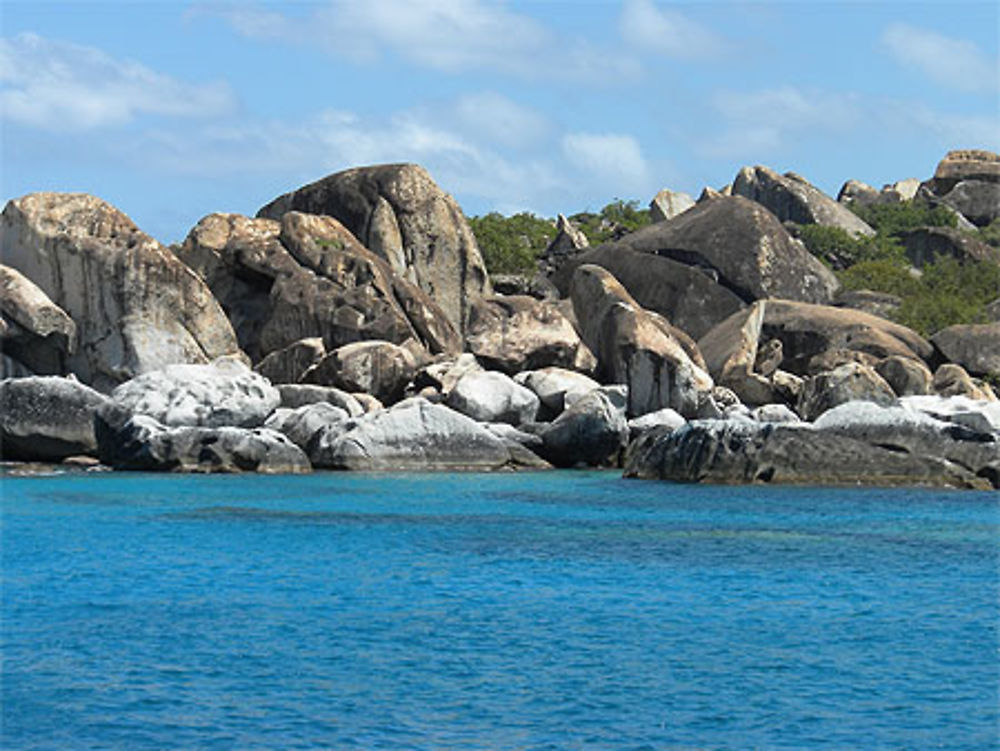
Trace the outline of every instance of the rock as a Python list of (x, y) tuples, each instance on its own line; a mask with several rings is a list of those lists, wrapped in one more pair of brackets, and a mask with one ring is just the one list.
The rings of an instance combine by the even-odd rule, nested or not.
[(922, 413), (938, 420), (963, 426), (982, 433), (990, 432), (1000, 434), (1000, 402), (976, 400), (963, 396), (944, 397), (932, 395), (902, 397), (899, 401), (900, 406), (911, 411)]
[(263, 473), (301, 473), (310, 471), (311, 467), (305, 454), (285, 436), (268, 428), (204, 427), (167, 427), (147, 415), (133, 415), (119, 406), (112, 405), (99, 411), (95, 423), (101, 461), (119, 470), (228, 473), (249, 471)]
[(207, 365), (174, 365), (138, 376), (115, 389), (111, 395), (114, 405), (127, 413), (147, 416), (166, 427), (191, 426), (216, 428), (226, 426), (252, 428), (260, 426), (281, 402), (279, 392), (263, 377), (253, 372), (241, 362), (232, 358), (221, 358)]
[(802, 421), (797, 414), (784, 404), (774, 403), (759, 406), (751, 412), (751, 418), (759, 422), (766, 423), (799, 423)]
[(862, 400), (884, 405), (892, 404), (895, 400), (894, 392), (881, 376), (871, 368), (855, 363), (848, 363), (826, 373), (822, 373), (806, 381), (805, 386), (800, 397), (797, 411), (806, 420), (812, 421), (827, 411), (846, 402)]
[(982, 324), (948, 326), (931, 337), (932, 342), (948, 361), (962, 366), (969, 373), (977, 376), (1000, 375), (1000, 322)]
[(924, 363), (915, 359), (896, 355), (880, 360), (875, 366), (875, 370), (890, 386), (898, 396), (921, 395), (930, 393), (933, 376)]
[(470, 353), (463, 353), (457, 357), (447, 357), (426, 365), (419, 369), (413, 380), (414, 388), (419, 389), (432, 388), (442, 396), (446, 398), (459, 380), (468, 372), (480, 372), (484, 370), (474, 355)]
[(886, 319), (891, 319), (892, 315), (902, 306), (902, 297), (883, 292), (868, 290), (840, 290), (834, 298), (833, 306), (857, 310)]
[(372, 413), (339, 425), (319, 435), (311, 444), (310, 457), (316, 467), (356, 470), (496, 470), (509, 462), (510, 454), (503, 441), (477, 422), (445, 406), (432, 404), (423, 399), (413, 398), (400, 403), (390, 409)]
[(613, 246), (658, 255), (697, 269), (737, 295), (744, 304), (770, 297), (817, 303), (828, 303), (838, 286), (837, 278), (799, 242), (793, 239), (773, 214), (759, 204), (742, 197), (724, 197), (701, 203), (673, 220), (655, 224), (632, 233)]
[(392, 403), (401, 400), (407, 385), (415, 375), (416, 364), (412, 355), (408, 350), (386, 341), (367, 341), (346, 345), (335, 350), (305, 374), (303, 382), (321, 385), (331, 385), (352, 392), (358, 391), (372, 395), (384, 403)]
[(385, 408), (382, 402), (371, 394), (357, 392), (350, 395), (360, 404), (365, 414), (369, 414), (381, 411)]
[(319, 363), (327, 354), (323, 339), (319, 337), (312, 337), (299, 340), (284, 348), (270, 353), (258, 362), (253, 369), (274, 384), (295, 384), (300, 382), (308, 370)]
[(68, 370), (100, 391), (108, 391), (134, 376), (177, 363), (204, 363), (221, 356), (240, 352), (229, 320), (203, 281), (163, 246), (139, 230), (126, 215), (99, 199), (85, 194), (34, 193), (7, 203), (0, 221), (0, 251), (5, 263), (31, 280), (77, 324), (77, 348), (65, 358)]
[(948, 152), (938, 165), (934, 176), (930, 182), (930, 186), (935, 194), (942, 196), (948, 193), (960, 182), (970, 180), (996, 183), (1000, 183), (1000, 155), (984, 150), (955, 150)]
[(806, 369), (808, 373), (820, 374), (832, 371), (843, 365), (852, 364), (858, 364), (872, 369), (881, 359), (871, 354), (846, 348), (834, 348), (825, 351), (811, 358), (808, 363)]
[(879, 202), (884, 203), (899, 203), (913, 200), (917, 195), (921, 185), (920, 179), (912, 178), (908, 178), (889, 185), (884, 185), (879, 196)]
[(879, 201), (880, 193), (877, 189), (863, 182), (852, 179), (844, 183), (840, 190), (836, 199), (838, 203), (849, 205), (853, 203), (864, 206), (873, 204)]
[(771, 211), (781, 221), (791, 221), (801, 224), (816, 224), (840, 228), (854, 236), (874, 236), (875, 231), (848, 209), (820, 191), (799, 176), (792, 173), (780, 175), (766, 167), (742, 167), (733, 184), (734, 194), (756, 201)]
[(60, 461), (73, 455), (96, 455), (97, 445), (94, 430), (94, 414), (109, 401), (106, 396), (80, 383), (76, 379), (51, 376), (35, 376), (0, 381), (0, 457), (6, 461)]
[(437, 303), (455, 328), (461, 332), (470, 304), (478, 297), (491, 291), (486, 271), (474, 236), (456, 202), (439, 188), (424, 168), (411, 164), (393, 164), (351, 169), (331, 175), (280, 197), (260, 209), (258, 217), (279, 219), (290, 210), (335, 217), (366, 247), (389, 263), (395, 273), (414, 283)]
[(467, 349), (489, 368), (499, 370), (511, 375), (526, 370), (551, 366), (572, 368), (580, 355), (580, 349), (585, 347), (571, 322), (564, 317), (554, 305), (525, 296), (492, 296), (479, 299), (470, 306), (466, 332)]
[(628, 436), (628, 424), (623, 410), (615, 405), (609, 395), (598, 389), (581, 396), (540, 433), (543, 443), (541, 455), (556, 467), (571, 467), (581, 464), (596, 466), (610, 462), (624, 446)]
[(328, 403), (347, 412), (350, 417), (356, 417), (366, 413), (365, 409), (355, 396), (334, 387), (328, 387), (304, 384), (277, 386), (281, 400), (280, 404), (282, 408), (293, 410), (309, 405), (324, 402)]
[(495, 423), (501, 422), (517, 425), (535, 420), (539, 407), (539, 399), (532, 391), (516, 383), (509, 377), (502, 373), (489, 371), (467, 373), (459, 379), (448, 395), (447, 402), (449, 407), (480, 422)]
[(677, 430), (687, 422), (681, 415), (671, 408), (665, 408), (628, 421), (629, 435), (629, 442), (633, 441), (640, 436), (654, 429)]
[(543, 273), (537, 273), (533, 275), (519, 274), (492, 274), (490, 278), (494, 292), (500, 295), (527, 295), (539, 300), (557, 300), (559, 296), (559, 291)]
[(704, 362), (693, 341), (660, 316), (642, 309), (615, 278), (602, 267), (587, 265), (578, 268), (573, 280), (571, 294), (583, 339), (598, 359), (598, 379), (608, 383), (626, 384), (628, 388), (628, 414), (634, 417), (671, 406), (683, 415), (693, 415), (708, 397), (714, 384), (704, 368)]
[(988, 385), (978, 382), (971, 378), (967, 371), (959, 365), (951, 363), (942, 364), (935, 372), (932, 383), (933, 392), (940, 396), (964, 396), (974, 400), (996, 401), (996, 397)]
[(543, 407), (554, 417), (563, 411), (566, 405), (566, 398), (568, 394), (580, 396), (599, 387), (599, 383), (584, 374), (557, 367), (548, 367), (537, 370), (521, 372), (513, 380), (529, 389), (537, 395)]
[(652, 431), (630, 446), (625, 471), (625, 477), (669, 480), (677, 482), (740, 483), (770, 483), (816, 485), (921, 485), (988, 488), (990, 482), (960, 465), (938, 456), (907, 452), (852, 437), (848, 431), (819, 430), (807, 425), (762, 423), (743, 420), (697, 420), (673, 432)]
[(0, 322), (0, 348), (6, 356), (13, 358), (27, 367), (31, 372), (47, 375), (57, 375), (67, 372), (67, 358), (76, 350), (76, 325), (64, 311), (52, 302), (40, 288), (15, 269), (0, 264)]
[(580, 265), (591, 264), (605, 268), (622, 284), (642, 307), (660, 314), (693, 337), (700, 337), (717, 323), (746, 306), (743, 299), (730, 289), (716, 282), (719, 274), (706, 272), (701, 267), (630, 249), (620, 242), (590, 249), (567, 261), (553, 277), (552, 281), (563, 295), (568, 295), (573, 274)]
[(664, 189), (659, 191), (649, 204), (650, 213), (653, 222), (669, 221), (695, 205), (694, 199), (686, 193)]
[[(10, 357), (5, 354), (0, 354), (0, 379), (29, 377), (37, 374), (21, 362)], [(2, 344), (2, 339), (0, 339), (0, 344)]]
[[(751, 307), (733, 315), (715, 327), (699, 341), (699, 348), (704, 356), (709, 373), (718, 384), (733, 390), (742, 401), (751, 404), (765, 404), (775, 400), (774, 388), (769, 377), (774, 371), (766, 375), (756, 370), (757, 358), (765, 308), (765, 302), (756, 302)], [(773, 364), (776, 371), (782, 360), (775, 363), (767, 363), (769, 368)], [(777, 345), (771, 345), (772, 354), (777, 354)], [(777, 338), (769, 341), (781, 343)], [(783, 344), (781, 348), (783, 360)]]
[(301, 449), (307, 450), (315, 435), (351, 418), (347, 411), (324, 401), (306, 405), (293, 410), (279, 409), (269, 417), (265, 427), (278, 431), (286, 436)]
[(231, 318), (241, 344), (254, 362), (307, 338), (321, 338), (327, 351), (353, 342), (376, 339), (402, 344), (412, 340), (430, 352), (460, 351), (462, 340), (439, 306), (417, 287), (394, 273), (386, 262), (362, 246), (344, 226), (331, 217), (289, 212), (278, 221), (253, 219), (234, 214), (212, 214), (202, 219), (174, 252), (206, 281)]
[(1000, 297), (987, 305), (984, 310), (984, 313), (989, 321), (996, 322), (1000, 321)]
[[(907, 257), (912, 265), (919, 268), (935, 260), (936, 256), (946, 256), (954, 258), (963, 263), (974, 261), (986, 261), (1000, 265), (1000, 251), (972, 236), (957, 229), (945, 227), (923, 227), (905, 232), (901, 237)], [(1000, 202), (1000, 194), (996, 199)]]

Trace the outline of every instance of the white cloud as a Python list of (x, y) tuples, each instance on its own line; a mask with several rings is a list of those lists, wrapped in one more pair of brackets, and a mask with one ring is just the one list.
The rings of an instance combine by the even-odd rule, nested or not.
[(460, 97), (455, 106), (455, 115), (463, 125), (493, 142), (512, 147), (526, 147), (537, 143), (545, 137), (551, 129), (547, 119), (535, 110), (521, 105), (504, 96), (491, 92), (483, 92)]
[(25, 33), (12, 38), (0, 39), (0, 112), (3, 118), (20, 124), (63, 132), (126, 124), (142, 114), (181, 117), (213, 117), (235, 110), (237, 98), (226, 83), (188, 84), (152, 70), (136, 62), (115, 59), (99, 49), (47, 39), (34, 34)]
[(620, 31), (624, 40), (638, 48), (670, 57), (689, 60), (710, 58), (721, 53), (726, 48), (721, 38), (705, 27), (689, 19), (678, 11), (659, 7), (651, 0), (625, 0), (620, 19)]
[(882, 43), (889, 54), (901, 64), (909, 68), (914, 68), (933, 81), (950, 88), (973, 92), (996, 92), (1000, 79), (1000, 60), (990, 58), (971, 41), (949, 37), (902, 23), (895, 23), (886, 28), (881, 38)]
[(638, 63), (628, 56), (597, 47), (584, 39), (561, 36), (529, 16), (511, 11), (505, 5), (477, 0), (347, 0), (325, 3), (303, 18), (240, 5), (203, 11), (221, 16), (239, 33), (250, 38), (312, 44), (329, 53), (358, 62), (372, 62), (387, 54), (397, 55), (412, 64), (449, 73), (484, 70), (528, 78), (610, 81), (638, 74)]
[(639, 144), (635, 138), (629, 135), (616, 134), (570, 133), (562, 137), (562, 151), (569, 162), (582, 172), (592, 173), (597, 177), (612, 180), (622, 186), (630, 188), (640, 186), (645, 187), (648, 182), (648, 168)]

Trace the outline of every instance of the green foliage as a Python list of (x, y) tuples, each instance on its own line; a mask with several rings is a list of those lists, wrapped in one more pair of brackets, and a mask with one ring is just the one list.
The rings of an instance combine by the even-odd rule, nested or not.
[(487, 269), (491, 273), (534, 273), (537, 267), (537, 259), (555, 235), (555, 228), (551, 222), (528, 212), (523, 212), (509, 217), (493, 212), (480, 217), (470, 217), (468, 221), (477, 241)]
[(975, 234), (980, 240), (993, 247), (1000, 249), (1000, 219), (994, 219), (990, 224), (985, 227), (979, 228)]
[(583, 212), (568, 217), (585, 234), (592, 246), (620, 238), (652, 223), (651, 212), (647, 209), (640, 209), (638, 200), (625, 201), (616, 199), (603, 207), (599, 213)]
[(881, 236), (898, 236), (908, 231), (921, 227), (955, 227), (957, 222), (955, 215), (943, 206), (931, 207), (924, 201), (912, 200), (898, 203), (874, 204), (866, 206), (853, 204), (849, 207)]
[(865, 236), (855, 237), (841, 228), (814, 224), (809, 224), (798, 227), (798, 235), (810, 252), (836, 270), (843, 270), (861, 262), (883, 259), (899, 259), (903, 253), (902, 247), (892, 238), (878, 235), (874, 238)]

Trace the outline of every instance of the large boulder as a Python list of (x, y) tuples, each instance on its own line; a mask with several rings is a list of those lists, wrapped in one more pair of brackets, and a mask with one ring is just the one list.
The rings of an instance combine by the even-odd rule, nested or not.
[(298, 340), (284, 348), (269, 353), (254, 366), (254, 370), (275, 384), (297, 384), (304, 378), (305, 373), (325, 358), (328, 353), (321, 337), (311, 337)]
[(471, 304), (466, 332), (467, 349), (489, 368), (499, 370), (511, 375), (526, 370), (552, 366), (570, 368), (592, 366), (593, 359), (571, 323), (554, 304), (525, 296), (492, 296), (481, 298)]
[(991, 323), (968, 325), (953, 325), (938, 332), (931, 337), (932, 342), (948, 361), (962, 366), (969, 374), (977, 376), (1000, 375), (1000, 321)]
[(342, 224), (332, 217), (287, 212), (279, 220), (253, 219), (234, 214), (214, 214), (204, 217), (174, 252), (204, 279), (230, 316), (242, 346), (254, 362), (304, 339), (319, 337), (328, 351), (355, 341), (378, 339), (400, 344), (411, 340), (431, 352), (460, 351), (461, 338), (437, 304), (416, 286), (394, 273), (389, 264), (362, 246)]
[(393, 403), (401, 399), (407, 385), (413, 378), (416, 371), (416, 362), (409, 350), (386, 341), (366, 341), (343, 346), (334, 351), (306, 373), (303, 380), (307, 383), (337, 387), (350, 392), (362, 392), (373, 396), (384, 403)]
[(614, 461), (628, 439), (629, 429), (623, 406), (616, 403), (613, 395), (602, 389), (595, 389), (579, 397), (540, 433), (543, 443), (539, 451), (543, 457), (557, 467), (571, 467), (581, 464), (596, 466)]
[(532, 391), (517, 383), (505, 374), (493, 371), (472, 371), (461, 377), (450, 391), (447, 401), (449, 407), (480, 422), (489, 423), (507, 423), (515, 426), (534, 421), (539, 409), (539, 399)]
[(436, 405), (420, 398), (412, 398), (400, 403), (392, 408), (340, 423), (315, 437), (310, 445), (309, 455), (315, 467), (354, 470), (490, 470), (502, 467), (510, 462), (510, 453), (503, 440), (475, 421), (443, 405)]
[(0, 351), (20, 362), (33, 372), (43, 375), (57, 375), (67, 372), (67, 359), (76, 349), (76, 325), (64, 311), (52, 302), (40, 288), (15, 269), (0, 264)]
[(628, 385), (628, 414), (634, 417), (666, 407), (674, 408), (684, 416), (693, 416), (709, 398), (713, 384), (697, 346), (688, 336), (674, 327), (661, 316), (643, 309), (608, 271), (598, 266), (584, 265), (577, 269), (572, 283), (571, 296), (583, 339), (598, 359), (598, 381)]
[(536, 394), (545, 410), (554, 416), (559, 414), (565, 409), (567, 397), (581, 396), (599, 387), (600, 384), (585, 374), (556, 367), (550, 367), (519, 373), (513, 380), (526, 387)]
[(7, 460), (40, 461), (59, 461), (73, 455), (96, 455), (97, 445), (94, 430), (94, 418), (97, 411), (108, 403), (108, 397), (72, 379), (53, 376), (39, 376), (4, 380), (0, 382), (0, 458)]
[(312, 471), (306, 454), (281, 433), (267, 428), (165, 426), (150, 416), (129, 413), (126, 409), (112, 404), (98, 412), (95, 423), (101, 461), (119, 470), (215, 473), (253, 472), (266, 473), (300, 473)]
[(933, 377), (928, 367), (920, 360), (895, 355), (880, 360), (875, 366), (875, 370), (889, 385), (897, 396), (925, 395), (930, 393)]
[[(922, 227), (905, 232), (901, 237), (907, 257), (912, 265), (919, 268), (933, 261), (939, 256), (953, 257), (963, 263), (973, 261), (986, 261), (1000, 265), (1000, 251), (971, 235), (954, 228), (944, 227)], [(1000, 194), (995, 199), (1000, 204)]]
[[(775, 401), (775, 388), (770, 377), (780, 366), (783, 358), (783, 346), (772, 346), (774, 356), (767, 361), (766, 373), (761, 372), (765, 360), (760, 357), (761, 344), (760, 340), (766, 302), (758, 301), (749, 308), (734, 314), (716, 326), (698, 341), (698, 346), (704, 357), (708, 371), (718, 385), (731, 389), (743, 403), (758, 405)], [(781, 340), (771, 340), (779, 345)]]
[(667, 221), (674, 218), (696, 205), (694, 200), (688, 193), (678, 192), (667, 189), (663, 189), (656, 194), (649, 204), (650, 215), (653, 222)]
[(443, 192), (423, 168), (412, 164), (394, 164), (351, 169), (331, 175), (277, 198), (259, 210), (257, 217), (279, 219), (290, 210), (335, 217), (366, 247), (388, 262), (394, 272), (414, 283), (434, 299), (456, 329), (462, 330), (470, 303), (490, 290), (488, 276), (474, 236), (457, 204), (451, 196)]
[(742, 167), (733, 184), (733, 193), (757, 202), (764, 206), (782, 221), (790, 221), (800, 224), (817, 224), (840, 228), (854, 236), (873, 236), (875, 231), (851, 211), (810, 184), (800, 176), (793, 173), (781, 175), (766, 167)]
[(932, 389), (933, 393), (943, 397), (962, 396), (973, 400), (996, 401), (997, 397), (987, 383), (973, 379), (963, 367), (954, 363), (945, 363), (938, 367), (934, 374), (932, 382)]
[(67, 358), (67, 369), (98, 390), (108, 391), (134, 376), (176, 363), (204, 363), (221, 356), (239, 353), (238, 343), (228, 319), (204, 281), (163, 246), (139, 230), (126, 215), (98, 198), (84, 194), (36, 193), (8, 202), (0, 219), (0, 252), (4, 262), (31, 280), (76, 323), (78, 347)]
[(623, 241), (589, 249), (566, 261), (551, 279), (563, 296), (569, 295), (573, 275), (579, 266), (589, 264), (600, 266), (608, 270), (628, 291), (631, 296), (644, 308), (662, 315), (676, 326), (697, 339), (719, 322), (745, 307), (744, 299), (730, 288), (718, 282), (718, 274), (709, 269), (626, 247)]
[(1000, 183), (1000, 155), (986, 150), (967, 149), (950, 151), (938, 164), (933, 178), (928, 183), (933, 192), (940, 196), (946, 195), (961, 181), (976, 181)]
[(221, 358), (208, 365), (172, 365), (160, 370), (141, 375), (116, 388), (111, 395), (114, 405), (129, 414), (147, 416), (166, 427), (190, 426), (214, 428), (228, 426), (244, 428), (259, 427), (280, 403), (280, 394), (267, 380), (234, 358)]
[(867, 401), (882, 405), (894, 404), (895, 394), (889, 384), (873, 369), (857, 363), (847, 363), (831, 371), (817, 375), (806, 381), (799, 399), (798, 412), (805, 420), (811, 421), (838, 405), (854, 401)]
[[(738, 483), (771, 483), (817, 485), (926, 485), (985, 489), (995, 485), (994, 463), (987, 454), (1000, 444), (995, 443), (976, 459), (982, 466), (972, 468), (944, 457), (939, 441), (927, 440), (929, 433), (922, 421), (914, 426), (905, 416), (893, 417), (897, 424), (891, 429), (878, 425), (844, 426), (845, 421), (829, 418), (827, 427), (821, 430), (805, 424), (760, 423), (746, 420), (696, 420), (676, 430), (653, 430), (637, 440), (629, 449), (624, 476), (677, 482)], [(936, 438), (967, 442), (965, 446), (951, 448), (947, 453), (966, 457), (979, 449), (988, 436), (970, 433), (956, 434), (944, 425), (934, 429)]]

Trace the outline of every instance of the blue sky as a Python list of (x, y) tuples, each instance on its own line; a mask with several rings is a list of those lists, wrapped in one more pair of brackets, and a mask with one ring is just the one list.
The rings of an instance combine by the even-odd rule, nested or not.
[(648, 199), (663, 186), (692, 193), (729, 183), (742, 165), (759, 164), (798, 172), (832, 195), (850, 177), (877, 185), (909, 177), (927, 178), (948, 148), (1000, 148), (1000, 6), (994, 2), (732, 2), (403, 0), (262, 3), (0, 0), (0, 138), (3, 200), (37, 190), (86, 191), (112, 202), (162, 242), (179, 241), (201, 216), (218, 210), (249, 214), (280, 193), (346, 167), (392, 161), (420, 162), (469, 214), (530, 210), (543, 215), (599, 208), (614, 198)]

